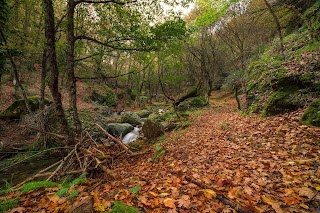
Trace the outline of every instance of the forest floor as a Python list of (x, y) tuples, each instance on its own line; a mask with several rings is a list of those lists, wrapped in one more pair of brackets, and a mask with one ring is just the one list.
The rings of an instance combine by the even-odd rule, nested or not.
[[(87, 178), (87, 182), (72, 186), (69, 190), (69, 196), (60, 197), (56, 194), (58, 187), (42, 189), (26, 193), (16, 192), (6, 195), (6, 200), (19, 196), (16, 212), (70, 212), (77, 206), (88, 203), (93, 198), (95, 211), (101, 212), (110, 210), (114, 200), (120, 200), (128, 205), (134, 206), (142, 212), (234, 212), (231, 208), (221, 203), (216, 195), (223, 194), (229, 199), (240, 204), (249, 211), (262, 212), (319, 212), (320, 196), (320, 129), (303, 125), (299, 121), (303, 109), (290, 113), (266, 118), (262, 118), (256, 115), (248, 116), (242, 116), (240, 111), (235, 110), (236, 105), (232, 96), (224, 96), (220, 93), (214, 93), (211, 100), (211, 105), (202, 112), (188, 128), (166, 134), (164, 139), (158, 141), (158, 152), (161, 148), (166, 152), (162, 156), (150, 145), (148, 154), (136, 156), (124, 156), (115, 160), (111, 171), (113, 175), (103, 175), (94, 179)], [(205, 188), (200, 187), (190, 181), (191, 179), (201, 183)], [(77, 191), (76, 196), (71, 196), (73, 191)]]

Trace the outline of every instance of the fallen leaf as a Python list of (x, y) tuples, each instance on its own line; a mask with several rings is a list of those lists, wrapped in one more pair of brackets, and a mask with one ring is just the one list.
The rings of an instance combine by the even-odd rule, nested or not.
[(150, 191), (148, 193), (153, 196), (156, 197), (158, 197), (158, 194), (154, 192)]
[(178, 206), (180, 207), (189, 208), (190, 204), (191, 204), (190, 197), (187, 195), (183, 195), (178, 201)]
[(216, 192), (212, 191), (214, 190), (208, 189), (206, 189), (202, 192), (204, 192), (205, 197), (209, 199), (216, 198)]
[(26, 208), (22, 207), (19, 207), (15, 208), (8, 212), (9, 213), (22, 213), (26, 212)]
[(173, 204), (177, 201), (171, 198), (166, 198), (164, 201), (164, 205), (167, 207), (174, 209), (176, 208), (175, 204)]
[(239, 189), (238, 187), (234, 187), (230, 189), (228, 193), (228, 197), (231, 197), (229, 198), (234, 199), (238, 197)]
[(165, 197), (169, 195), (169, 193), (162, 193), (158, 196), (163, 197)]
[(243, 188), (245, 193), (251, 196), (253, 194), (253, 190), (248, 186), (244, 186)]
[(272, 206), (272, 207), (276, 212), (277, 213), (283, 213), (283, 211), (278, 203), (270, 198), (267, 197), (267, 196), (263, 196), (261, 197), (264, 202)]
[(304, 188), (297, 188), (296, 190), (300, 196), (304, 196), (310, 199), (314, 197), (315, 193), (310, 189), (306, 187), (302, 187)]

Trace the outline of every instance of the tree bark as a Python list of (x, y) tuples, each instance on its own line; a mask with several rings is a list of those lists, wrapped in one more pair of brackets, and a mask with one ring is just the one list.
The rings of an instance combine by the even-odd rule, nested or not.
[(263, 0), (267, 7), (274, 20), (276, 24), (279, 35), (280, 42), (281, 54), (284, 55), (284, 49), (283, 38), (282, 29), (281, 25), (277, 16), (273, 10), (270, 4), (267, 0)]
[(80, 131), (81, 129), (81, 123), (79, 119), (77, 107), (77, 98), (76, 81), (74, 72), (75, 64), (75, 55), (74, 57), (75, 41), (76, 41), (74, 31), (74, 18), (75, 8), (76, 4), (74, 0), (68, 0), (68, 4), (67, 21), (68, 21), (67, 28), (68, 29), (67, 36), (67, 68), (69, 87), (68, 91), (69, 93), (69, 106), (71, 115), (73, 120), (73, 124), (76, 131)]
[(65, 115), (62, 103), (61, 95), (59, 91), (59, 84), (58, 79), (59, 75), (56, 55), (55, 42), (56, 40), (55, 35), (54, 12), (53, 7), (52, 0), (44, 0), (45, 10), (45, 34), (47, 41), (47, 51), (49, 62), (49, 68), (51, 75), (49, 86), (53, 99), (56, 114), (59, 118), (60, 123), (63, 130), (68, 137), (67, 142), (69, 144), (74, 144), (74, 139), (72, 133), (69, 128)]
[(30, 104), (29, 104), (28, 100), (27, 95), (23, 86), (20, 80), (18, 73), (18, 69), (15, 62), (14, 61), (10, 51), (7, 45), (7, 41), (4, 34), (0, 28), (0, 34), (5, 45), (5, 48), (12, 66), (13, 70), (13, 72), (14, 78), (18, 86), (21, 90), (26, 107), (29, 113), (31, 112)]
[(45, 94), (45, 83), (47, 72), (47, 67), (46, 69), (47, 61), (47, 49), (45, 46), (43, 50), (42, 61), (42, 65), (41, 76), (41, 80), (40, 97), (40, 107), (42, 110), (44, 106)]

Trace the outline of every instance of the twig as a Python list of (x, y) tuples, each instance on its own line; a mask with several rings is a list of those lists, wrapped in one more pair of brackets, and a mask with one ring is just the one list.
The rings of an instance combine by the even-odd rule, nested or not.
[(62, 167), (67, 159), (71, 157), (74, 153), (75, 150), (73, 149), (61, 162), (59, 166), (57, 168), (51, 175), (47, 180), (48, 181), (52, 179)]
[(27, 182), (31, 181), (36, 178), (39, 177), (48, 176), (50, 175), (46, 175), (49, 173), (46, 173), (42, 174), (42, 173), (47, 171), (53, 168), (59, 164), (59, 162), (60, 164), (62, 160), (61, 160), (57, 162), (44, 169), (40, 171), (36, 174), (33, 176), (29, 178), (28, 178), (20, 183), (13, 187), (13, 189), (19, 188), (19, 187)]
[(104, 133), (105, 134), (120, 145), (121, 147), (131, 154), (132, 154), (132, 152), (131, 149), (130, 151), (128, 147), (119, 140), (114, 137), (110, 134), (98, 124), (96, 122), (96, 124)]
[[(225, 195), (216, 193), (217, 194), (216, 198), (221, 202), (226, 205), (228, 205), (232, 208), (236, 210), (237, 212), (242, 213), (255, 213), (251, 210), (249, 210), (237, 203), (227, 198)], [(194, 180), (191, 178), (187, 176), (185, 176), (185, 179), (190, 182), (196, 185), (201, 188), (206, 189), (211, 189), (215, 191), (217, 191), (211, 187), (208, 186), (199, 182)]]

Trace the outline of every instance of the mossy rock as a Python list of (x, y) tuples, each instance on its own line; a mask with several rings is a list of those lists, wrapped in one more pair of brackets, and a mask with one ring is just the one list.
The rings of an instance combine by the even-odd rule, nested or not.
[(107, 128), (109, 133), (114, 136), (122, 136), (120, 135), (124, 136), (133, 130), (134, 128), (131, 124), (127, 123), (109, 123), (108, 125), (107, 123)]
[(148, 118), (148, 119), (158, 121), (156, 122), (161, 122), (166, 120), (166, 116), (165, 118), (164, 114), (161, 114), (161, 115), (157, 113), (153, 113), (149, 115)]
[(144, 122), (144, 123), (142, 127), (142, 132), (146, 138), (151, 139), (157, 138), (158, 137), (164, 134), (164, 128), (161, 123), (158, 122), (154, 120), (148, 119)]
[(301, 119), (301, 121), (303, 124), (316, 126), (320, 127), (320, 98), (315, 100), (314, 100), (306, 110), (302, 116)]
[(118, 100), (116, 95), (112, 89), (108, 87), (107, 87), (105, 91), (105, 94), (103, 95), (99, 93), (94, 90), (93, 90), (91, 95), (90, 97), (92, 101), (96, 101), (97, 102), (101, 105), (105, 105), (110, 107), (119, 105), (118, 104)]
[(264, 106), (262, 113), (263, 116), (271, 116), (288, 112), (293, 111), (305, 105), (306, 101), (306, 96), (302, 93), (298, 91), (281, 90), (273, 93), (269, 97), (267, 101)]
[(208, 105), (208, 100), (203, 96), (197, 96), (199, 97), (195, 97), (189, 98), (178, 105), (177, 109), (180, 111), (185, 111), (193, 107), (196, 108), (202, 107)]
[(128, 123), (132, 125), (140, 125), (142, 122), (140, 117), (136, 113), (128, 111), (129, 112), (122, 112), (121, 115), (121, 122), (124, 123)]
[[(22, 115), (24, 115), (28, 114), (28, 111), (24, 99), (21, 99), (14, 101), (8, 108), (1, 113), (0, 114), (0, 119), (20, 119)], [(40, 96), (31, 96), (27, 98), (31, 111), (33, 112), (37, 111), (40, 107), (40, 101), (41, 103)], [(45, 99), (44, 101), (46, 105), (51, 104), (51, 103), (49, 100)]]
[(152, 111), (144, 109), (145, 110), (142, 110), (136, 113), (142, 118), (148, 118), (149, 115), (152, 114)]

